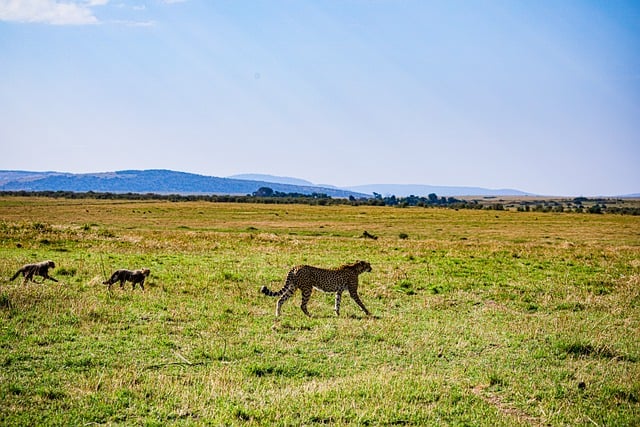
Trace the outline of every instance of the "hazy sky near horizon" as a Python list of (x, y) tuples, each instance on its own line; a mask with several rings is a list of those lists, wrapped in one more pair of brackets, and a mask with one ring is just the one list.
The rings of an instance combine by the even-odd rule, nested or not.
[(315, 0), (0, 0), (0, 169), (44, 171), (85, 172), (162, 168), (214, 176), (261, 173), (301, 178), (320, 184), (343, 186), (378, 183), (401, 184), (458, 185), (517, 189), (543, 195), (616, 195), (640, 192), (640, 1), (541, 0), (531, 1), (499, 0)]

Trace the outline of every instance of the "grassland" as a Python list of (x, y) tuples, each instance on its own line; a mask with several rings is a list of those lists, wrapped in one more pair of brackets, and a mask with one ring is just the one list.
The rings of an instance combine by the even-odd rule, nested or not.
[[(631, 216), (374, 207), (142, 202), (3, 197), (0, 206), (0, 425), (335, 425), (640, 425), (640, 218)], [(289, 267), (303, 263), (329, 267), (361, 259), (369, 260), (374, 270), (360, 276), (360, 296), (374, 315), (368, 318), (345, 294), (340, 318), (333, 314), (333, 295), (314, 293), (309, 308), (314, 317), (306, 318), (299, 309), (299, 294), (287, 303), (279, 320), (274, 315), (276, 301), (257, 292), (262, 285), (278, 289)], [(110, 293), (101, 283), (113, 269), (145, 267), (152, 269), (145, 291), (114, 288)], [(38, 284), (6, 280), (23, 264), (52, 258), (58, 266), (51, 274), (61, 281)], [(375, 240), (360, 238), (364, 230), (379, 237)]]

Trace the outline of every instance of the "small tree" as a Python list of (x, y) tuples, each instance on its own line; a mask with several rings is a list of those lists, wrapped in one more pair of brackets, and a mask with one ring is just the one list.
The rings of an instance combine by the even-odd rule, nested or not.
[(272, 197), (274, 193), (273, 189), (272, 189), (268, 187), (260, 187), (260, 188), (252, 194), (256, 197)]
[(588, 209), (588, 212), (594, 214), (602, 214), (603, 212), (601, 206), (597, 204), (595, 204)]

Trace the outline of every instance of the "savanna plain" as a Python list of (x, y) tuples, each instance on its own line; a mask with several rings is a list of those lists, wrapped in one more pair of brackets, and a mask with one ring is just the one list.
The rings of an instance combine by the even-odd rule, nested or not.
[[(568, 425), (623, 426), (640, 425), (640, 216), (391, 207), (278, 205), (195, 202), (83, 200), (0, 196), (0, 425), (497, 425)], [(279, 290), (289, 269), (299, 263), (331, 268), (359, 260), (370, 261), (373, 271), (360, 275), (359, 294), (372, 315), (367, 317), (345, 292), (339, 318), (333, 312), (334, 295), (314, 292), (309, 305), (310, 319), (300, 311), (300, 292), (284, 304), (281, 317), (275, 318), (275, 300), (258, 292), (262, 285)], [(117, 268), (151, 268), (144, 290), (114, 285), (110, 291), (101, 283)], [(8, 281), (21, 265), (49, 259), (57, 264), (49, 273), (60, 282), (22, 283), (22, 278)], [(378, 239), (362, 237), (364, 230)]]

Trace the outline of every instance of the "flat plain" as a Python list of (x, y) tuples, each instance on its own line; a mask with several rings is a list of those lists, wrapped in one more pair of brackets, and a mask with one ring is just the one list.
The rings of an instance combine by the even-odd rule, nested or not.
[[(195, 202), (81, 200), (0, 196), (0, 425), (353, 425), (640, 425), (640, 216), (391, 207), (279, 205)], [(258, 292), (262, 285), (279, 290), (290, 267), (299, 264), (333, 267), (363, 259), (370, 262), (374, 271), (360, 275), (360, 296), (373, 315), (367, 317), (345, 293), (340, 318), (333, 313), (333, 295), (314, 292), (309, 307), (311, 319), (301, 313), (299, 292), (284, 305), (281, 318), (275, 318), (275, 300)], [(114, 286), (110, 292), (102, 283), (115, 268), (151, 268), (144, 291)], [(50, 273), (61, 282), (37, 283), (8, 280), (21, 265), (52, 258), (57, 266)], [(362, 238), (364, 230), (378, 239)]]

